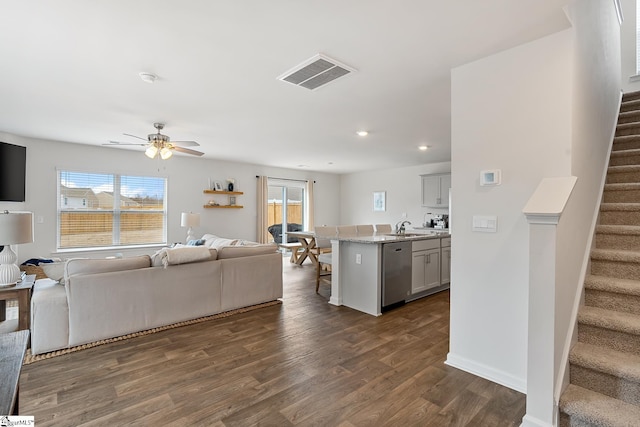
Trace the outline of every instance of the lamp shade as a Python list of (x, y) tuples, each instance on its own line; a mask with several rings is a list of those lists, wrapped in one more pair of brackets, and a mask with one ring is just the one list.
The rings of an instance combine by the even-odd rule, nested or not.
[(156, 156), (158, 152), (158, 148), (154, 145), (151, 145), (146, 149), (145, 154), (146, 156), (152, 159)]
[(200, 214), (196, 213), (189, 213), (183, 212), (181, 215), (181, 226), (184, 227), (198, 227), (200, 224)]
[(6, 245), (28, 243), (33, 242), (33, 214), (30, 212), (11, 212), (5, 211), (0, 214), (0, 245)]

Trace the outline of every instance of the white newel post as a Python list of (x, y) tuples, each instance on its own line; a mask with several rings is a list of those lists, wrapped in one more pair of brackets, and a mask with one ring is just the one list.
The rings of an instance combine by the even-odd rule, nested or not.
[(554, 365), (555, 345), (555, 326), (556, 258), (557, 226), (576, 181), (576, 177), (544, 178), (523, 210), (529, 224), (529, 276), (527, 378), (526, 414), (522, 422), (521, 427), (551, 427), (556, 425), (557, 409), (554, 399), (554, 389), (556, 382), (556, 369)]

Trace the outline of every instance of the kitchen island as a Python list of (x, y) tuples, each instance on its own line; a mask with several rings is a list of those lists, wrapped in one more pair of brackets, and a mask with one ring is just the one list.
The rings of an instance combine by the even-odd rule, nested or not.
[(338, 236), (331, 238), (332, 250), (332, 275), (330, 304), (343, 305), (376, 316), (380, 315), (387, 309), (447, 289), (449, 284), (450, 234), (445, 231), (423, 231), (404, 235), (391, 234), (360, 236)]

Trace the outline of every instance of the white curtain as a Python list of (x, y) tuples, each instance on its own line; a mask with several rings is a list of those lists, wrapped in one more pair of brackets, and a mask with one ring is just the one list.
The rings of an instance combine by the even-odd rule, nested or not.
[(314, 230), (314, 180), (308, 180), (306, 184), (306, 192), (305, 190), (307, 201), (306, 199), (307, 212), (306, 225), (306, 229), (312, 231)]
[(260, 243), (268, 243), (269, 241), (267, 232), (268, 222), (268, 176), (257, 176), (257, 223), (256, 227), (257, 241)]

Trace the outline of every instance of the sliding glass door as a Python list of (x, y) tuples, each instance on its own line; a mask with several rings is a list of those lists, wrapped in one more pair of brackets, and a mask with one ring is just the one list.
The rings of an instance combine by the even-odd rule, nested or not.
[(269, 178), (268, 183), (268, 231), (272, 240), (278, 243), (297, 240), (287, 236), (287, 231), (297, 231), (306, 229), (305, 219), (306, 217), (305, 188), (306, 183), (303, 181), (285, 180)]

